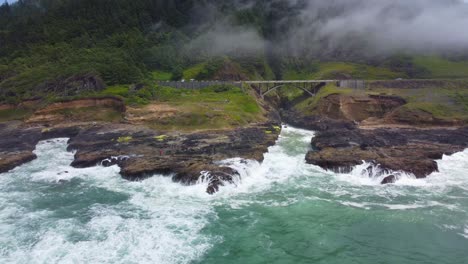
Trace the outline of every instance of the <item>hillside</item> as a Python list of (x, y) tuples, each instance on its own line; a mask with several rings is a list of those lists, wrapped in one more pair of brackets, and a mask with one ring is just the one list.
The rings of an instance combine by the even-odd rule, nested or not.
[[(227, 1), (153, 0), (108, 0), (104, 1), (52, 0), (23, 0), (12, 4), (4, 3), (0, 8), (0, 102), (16, 104), (24, 100), (39, 99), (48, 102), (63, 98), (98, 95), (109, 86), (138, 84), (152, 88), (156, 80), (181, 79), (314, 79), (341, 78), (378, 79), (413, 78), (468, 78), (468, 52), (463, 49), (453, 49), (449, 52), (436, 48), (419, 52), (411, 48), (397, 48), (385, 51), (378, 51), (369, 47), (371, 39), (364, 34), (348, 36), (331, 46), (334, 34), (319, 39), (307, 39), (321, 31), (318, 17), (304, 17), (304, 13), (314, 7), (323, 12), (324, 19), (332, 21), (344, 12), (351, 12), (359, 6), (360, 1), (355, 1), (357, 5), (344, 9), (334, 6), (323, 6), (305, 1), (241, 1), (231, 0)], [(305, 32), (303, 42), (288, 43), (299, 36), (290, 34), (303, 29), (306, 22), (312, 25), (309, 32)]]

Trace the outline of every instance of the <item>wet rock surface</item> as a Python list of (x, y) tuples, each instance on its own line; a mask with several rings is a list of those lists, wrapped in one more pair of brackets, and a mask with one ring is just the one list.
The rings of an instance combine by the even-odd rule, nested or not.
[(397, 179), (396, 180), (396, 176), (392, 175), (386, 177), (382, 180), (381, 184), (390, 184), (395, 183)]
[(317, 131), (334, 130), (350, 130), (356, 128), (357, 124), (351, 121), (344, 120), (334, 119), (328, 117), (316, 115), (309, 115), (311, 116), (304, 115), (293, 110), (288, 110), (283, 112), (282, 110), (281, 115), (284, 122), (296, 127), (299, 127), (305, 129)]
[(279, 135), (278, 124), (270, 123), (254, 124), (250, 126), (227, 130), (184, 133), (173, 132), (165, 134), (140, 126), (113, 123), (101, 124), (91, 123), (76, 125), (62, 125), (46, 127), (30, 127), (20, 122), (0, 124), (0, 173), (5, 172), (36, 158), (33, 152), (37, 143), (41, 140), (62, 137), (70, 137), (68, 151), (75, 151), (75, 158), (71, 166), (79, 168), (91, 167), (98, 165), (108, 166), (117, 165), (121, 168), (121, 175), (125, 178), (131, 180), (140, 180), (156, 174), (161, 174), (172, 176), (173, 180), (185, 184), (194, 184), (204, 175), (210, 183), (207, 192), (214, 193), (226, 182), (232, 182), (233, 177), (238, 173), (230, 168), (216, 165), (216, 161), (237, 157), (261, 161), (269, 146), (274, 145)]
[(30, 128), (20, 129), (21, 122), (0, 123), (0, 173), (8, 171), (24, 163), (34, 160), (36, 156), (33, 152), (37, 143), (41, 137), (41, 130), (37, 128)]
[[(309, 152), (306, 157), (307, 162), (335, 172), (349, 172), (364, 161), (372, 163), (387, 171), (401, 171), (413, 174), (420, 179), (438, 170), (437, 160), (442, 158), (444, 154), (450, 155), (468, 148), (468, 129), (466, 121), (454, 119), (439, 120), (430, 113), (419, 110), (408, 110), (404, 107), (407, 102), (403, 97), (388, 95), (372, 95), (361, 93), (352, 94), (331, 94), (311, 104), (309, 108), (302, 106), (298, 108), (292, 107), (282, 110), (281, 114), (284, 121), (292, 125), (318, 132), (312, 142), (313, 151)], [(419, 82), (417, 84), (436, 88), (437, 82)], [(407, 85), (403, 81), (396, 84)]]
[(468, 127), (454, 129), (404, 129), (392, 128), (367, 130), (363, 129), (336, 129), (318, 132), (311, 142), (314, 150), (309, 152), (306, 157), (307, 162), (321, 167), (328, 170), (346, 172), (352, 170), (354, 166), (361, 164), (363, 161), (375, 163), (385, 170), (402, 171), (413, 174), (418, 178), (423, 178), (439, 169), (435, 160), (440, 159), (445, 155), (450, 155), (468, 148)]

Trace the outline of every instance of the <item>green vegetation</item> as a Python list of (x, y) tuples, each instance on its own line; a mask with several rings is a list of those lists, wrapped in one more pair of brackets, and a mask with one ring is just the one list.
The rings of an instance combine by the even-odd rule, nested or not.
[(437, 103), (423, 102), (417, 102), (413, 103), (409, 103), (404, 106), (404, 109), (412, 111), (413, 110), (420, 110), (425, 112), (430, 113), (436, 118), (441, 119), (445, 119), (462, 118), (464, 119), (468, 117), (468, 115), (461, 113), (457, 111), (453, 111), (455, 110), (454, 108), (447, 105)]
[(161, 71), (156, 70), (152, 71), (152, 78), (157, 81), (168, 81), (172, 79), (173, 74), (169, 72), (167, 72)]
[(203, 71), (206, 65), (206, 63), (200, 63), (190, 67), (183, 72), (183, 77), (185, 80), (189, 80), (194, 79)]
[[(313, 52), (318, 46), (311, 43), (309, 52), (289, 56), (271, 47), (260, 47), (254, 51), (236, 50), (221, 52), (214, 47), (213, 40), (201, 41), (207, 32), (219, 24), (217, 19), (198, 19), (192, 15), (199, 5), (208, 5), (234, 25), (250, 27), (267, 40), (275, 40), (287, 31), (288, 25), (277, 26), (280, 20), (293, 26), (295, 20), (281, 18), (297, 16), (300, 6), (290, 5), (284, 0), (276, 1), (274, 5), (266, 1), (257, 1), (249, 7), (238, 8), (235, 0), (218, 1), (210, 0), (195, 5), (195, 1), (177, 0), (172, 1), (160, 0), (121, 0), (87, 1), (65, 0), (61, 1), (45, 0), (28, 0), (0, 6), (0, 92), (0, 102), (17, 103), (27, 98), (41, 98), (46, 99), (78, 96), (88, 93), (93, 89), (97, 92), (103, 87), (90, 87), (70, 78), (84, 76), (94, 76), (96, 80), (102, 80), (103, 86), (114, 86), (171, 80), (210, 79), (218, 76), (216, 71), (227, 66), (225, 78), (232, 76), (255, 79), (329, 79), (340, 78), (379, 79), (410, 78), (451, 78), (468, 77), (468, 64), (467, 60), (453, 61), (441, 56), (414, 56), (403, 54), (371, 59), (363, 56), (348, 54), (346, 46), (336, 52), (337, 56), (328, 55), (324, 58)], [(145, 103), (145, 96), (138, 96), (130, 100), (136, 104)], [(105, 91), (125, 97), (124, 92)], [(355, 46), (351, 50), (356, 54), (361, 54)], [(357, 39), (349, 43), (360, 43)]]
[(124, 99), (125, 103), (129, 105), (136, 106), (146, 105), (152, 100), (156, 98), (157, 87), (153, 85), (148, 85), (142, 84), (140, 85), (117, 85), (108, 87), (104, 90), (100, 92), (93, 94), (86, 94), (87, 96), (91, 95), (98, 96), (116, 96)]
[(393, 79), (407, 76), (406, 74), (399, 72), (394, 72), (388, 68), (371, 66), (362, 64), (339, 62), (327, 62), (325, 63), (316, 63), (313, 71), (309, 72), (293, 70), (287, 70), (284, 75), (284, 78), (290, 80), (296, 80), (319, 79), (323, 80), (330, 79), (341, 79), (345, 78), (362, 79)]
[(413, 88), (409, 87), (400, 88), (396, 87), (395, 88), (372, 87), (366, 91), (368, 94), (381, 95), (381, 94), (399, 96), (407, 100), (408, 104), (407, 103), (401, 111), (407, 111), (418, 110), (430, 113), (435, 117), (441, 119), (456, 119), (468, 121), (468, 81), (441, 81), (439, 85), (418, 85), (418, 82), (412, 82)]
[(69, 108), (55, 111), (47, 114), (50, 115), (55, 115), (62, 116), (65, 120), (82, 121), (94, 121), (113, 122), (117, 122), (121, 121), (123, 116), (121, 112), (112, 108), (106, 107), (84, 107), (82, 108)]
[[(325, 55), (321, 55), (320, 43), (307, 43), (304, 53), (287, 52), (274, 45), (260, 45), (252, 50), (233, 47), (225, 52), (224, 47), (215, 46), (216, 38), (202, 40), (219, 26), (220, 16), (234, 27), (247, 27), (268, 43), (283, 43), (281, 36), (294, 26), (301, 9), (301, 5), (291, 5), (288, 0), (268, 1), (254, 1), (252, 5), (239, 5), (237, 0), (216, 1), (212, 0), (198, 2), (187, 0), (104, 0), (100, 1), (82, 0), (29, 0), (0, 5), (0, 103), (17, 104), (26, 99), (40, 99), (43, 104), (65, 99), (89, 97), (114, 96), (122, 98), (129, 107), (141, 107), (156, 102), (162, 102), (181, 110), (183, 114), (177, 119), (166, 118), (160, 126), (168, 128), (181, 124), (187, 127), (205, 128), (231, 126), (261, 119), (262, 111), (254, 98), (234, 87), (212, 87), (198, 91), (188, 91), (156, 86), (157, 81), (189, 79), (205, 80), (214, 79), (355, 79), (468, 78), (468, 62), (466, 54), (450, 54), (427, 56), (417, 56), (413, 54), (388, 54), (369, 59), (366, 50), (359, 50), (361, 41), (358, 36)], [(429, 87), (425, 95), (415, 89), (392, 89), (367, 91), (373, 93), (400, 94), (413, 104), (408, 107), (429, 110), (439, 117), (468, 111), (468, 100), (465, 92), (447, 87)], [(304, 100), (297, 106), (313, 110), (320, 99), (334, 93), (347, 93), (351, 91), (329, 85), (320, 91), (317, 97)], [(0, 110), (0, 120), (17, 120), (31, 116), (32, 109)], [(76, 119), (92, 117), (94, 109), (90, 108), (60, 113), (67, 117)], [(302, 91), (291, 86), (277, 91), (289, 100), (301, 99)], [(103, 110), (102, 116), (93, 117), (105, 120), (122, 120), (121, 112)], [(217, 15), (206, 17), (192, 15), (205, 4)], [(432, 94), (440, 96), (432, 101), (427, 97)], [(428, 107), (427, 102), (436, 104)]]
[(119, 137), (117, 140), (117, 142), (122, 143), (128, 143), (132, 141), (133, 139), (133, 137), (131, 136), (121, 136), (123, 137)]
[(414, 61), (417, 66), (426, 68), (431, 73), (430, 76), (432, 78), (468, 78), (468, 61), (450, 61), (437, 56), (419, 56), (415, 57)]
[(310, 97), (296, 105), (295, 108), (301, 112), (307, 114), (313, 114), (316, 109), (318, 105), (318, 104), (322, 99), (334, 94), (350, 94), (355, 92), (354, 90), (346, 88), (340, 88), (338, 87), (334, 84), (329, 84), (325, 86), (317, 93), (318, 94), (314, 97)]
[(197, 64), (187, 69), (183, 72), (183, 77), (185, 80), (189, 80), (193, 79), (198, 80), (210, 80), (218, 70), (222, 67), (224, 63), (230, 63), (230, 60), (226, 58), (215, 58), (206, 61), (202, 63)]
[(218, 85), (199, 90), (185, 90), (168, 87), (157, 87), (154, 102), (163, 103), (178, 111), (177, 115), (160, 119), (156, 122), (146, 124), (152, 127), (165, 130), (180, 129), (184, 130), (203, 129), (215, 129), (232, 127), (239, 125), (244, 125), (253, 122), (259, 122), (264, 119), (261, 108), (253, 97), (243, 92), (237, 87), (226, 85)]
[(33, 111), (34, 110), (28, 109), (20, 108), (16, 108), (14, 109), (10, 109), (0, 110), (0, 122), (10, 121), (15, 120), (23, 120), (32, 115)]
[(168, 136), (166, 135), (161, 135), (157, 136), (154, 137), (157, 141), (162, 142), (166, 140)]
[(102, 95), (106, 95), (117, 96), (125, 98), (129, 96), (130, 93), (128, 85), (114, 85), (116, 86), (111, 86), (107, 87), (104, 91), (101, 92)]

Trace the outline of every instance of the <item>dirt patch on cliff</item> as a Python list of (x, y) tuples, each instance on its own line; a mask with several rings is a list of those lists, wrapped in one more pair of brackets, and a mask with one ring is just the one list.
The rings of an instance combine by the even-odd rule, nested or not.
[(5, 110), (10, 110), (15, 108), (15, 105), (9, 104), (0, 104), (0, 111)]
[(340, 95), (334, 94), (323, 99), (318, 103), (316, 111), (317, 115), (325, 116), (329, 118), (336, 119), (360, 122), (370, 119), (382, 119), (386, 115), (399, 107), (403, 106), (407, 102), (403, 99), (395, 96), (378, 96), (356, 95)]
[(179, 111), (178, 109), (167, 104), (161, 103), (155, 103), (139, 108), (130, 107), (128, 108), (125, 116), (126, 120), (132, 123), (137, 123), (141, 124), (146, 123), (157, 122), (163, 119), (172, 117), (176, 115)]
[(126, 111), (125, 110), (125, 105), (123, 101), (117, 98), (110, 97), (108, 98), (92, 98), (73, 100), (54, 103), (36, 112), (36, 114), (44, 114), (56, 111), (67, 109), (76, 109), (90, 107), (106, 107), (113, 108), (122, 112)]
[(59, 102), (49, 105), (35, 112), (27, 121), (29, 123), (53, 123), (73, 121), (73, 122), (80, 121), (118, 121), (122, 119), (122, 116), (126, 109), (124, 102), (117, 98), (110, 97), (108, 98), (94, 98), (74, 100)]

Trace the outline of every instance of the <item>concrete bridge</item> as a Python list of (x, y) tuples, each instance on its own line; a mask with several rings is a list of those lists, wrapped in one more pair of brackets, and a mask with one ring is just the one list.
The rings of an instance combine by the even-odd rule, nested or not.
[(159, 85), (171, 87), (179, 89), (201, 89), (215, 85), (231, 85), (236, 86), (242, 89), (249, 87), (253, 88), (262, 97), (263, 97), (273, 91), (285, 86), (293, 87), (302, 90), (311, 96), (315, 96), (322, 87), (330, 83), (334, 83), (339, 87), (357, 89), (365, 89), (366, 85), (366, 82), (362, 80), (265, 80), (261, 81), (171, 81), (163, 82), (165, 81), (158, 82)]

